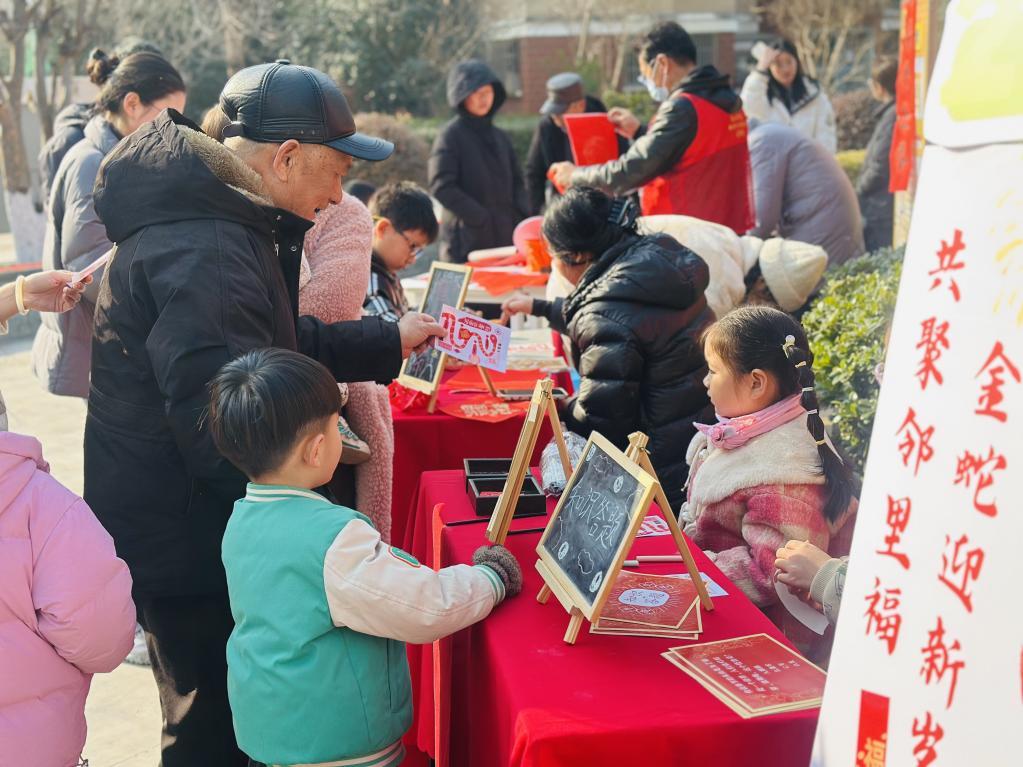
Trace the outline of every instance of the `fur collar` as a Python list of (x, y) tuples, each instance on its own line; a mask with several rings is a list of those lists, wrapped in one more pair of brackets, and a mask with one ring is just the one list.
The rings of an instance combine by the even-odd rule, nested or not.
[(706, 436), (698, 432), (687, 450), (687, 461), (693, 469), (690, 503), (698, 508), (723, 500), (737, 491), (762, 485), (801, 484), (825, 484), (825, 478), (822, 472), (817, 448), (805, 425), (807, 416), (803, 415), (751, 440), (741, 448), (729, 450), (710, 448), (705, 458), (699, 460), (700, 451), (708, 447)]
[(223, 145), (200, 131), (178, 124), (177, 128), (190, 147), (220, 180), (258, 205), (268, 207), (275, 207), (268, 195), (259, 174)]

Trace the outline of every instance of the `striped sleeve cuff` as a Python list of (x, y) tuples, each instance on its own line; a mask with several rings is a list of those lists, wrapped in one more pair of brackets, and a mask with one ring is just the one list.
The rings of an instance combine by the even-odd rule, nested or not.
[(486, 565), (473, 565), (473, 568), (481, 571), (487, 578), (495, 592), (495, 604), (504, 600), (506, 593), (506, 589), (503, 581), (497, 573), (493, 569)]

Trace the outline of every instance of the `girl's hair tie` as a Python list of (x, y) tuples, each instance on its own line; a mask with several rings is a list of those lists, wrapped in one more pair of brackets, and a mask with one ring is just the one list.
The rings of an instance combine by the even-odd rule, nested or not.
[(814, 387), (810, 386), (812, 387), (804, 387), (800, 390), (803, 392), (812, 392), (814, 391)]
[(795, 365), (794, 367), (797, 368), (805, 367), (808, 363), (804, 360)]
[(788, 354), (789, 350), (795, 346), (795, 337), (792, 335), (787, 335), (784, 342), (782, 346), (784, 353)]
[(826, 444), (826, 439), (820, 439), (822, 440), (817, 440), (815, 441), (817, 446), (821, 446)]
[(807, 411), (807, 415), (817, 415), (818, 413), (818, 409), (815, 409)]

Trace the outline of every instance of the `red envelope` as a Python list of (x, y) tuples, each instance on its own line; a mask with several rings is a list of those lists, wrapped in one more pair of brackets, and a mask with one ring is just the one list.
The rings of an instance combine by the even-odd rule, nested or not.
[(573, 154), (575, 164), (581, 166), (603, 164), (619, 157), (619, 146), (616, 132), (606, 113), (563, 114), (563, 119)]

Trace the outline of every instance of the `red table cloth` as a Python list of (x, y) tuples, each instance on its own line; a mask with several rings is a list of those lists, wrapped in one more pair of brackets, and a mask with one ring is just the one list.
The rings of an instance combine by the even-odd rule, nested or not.
[[(405, 538), (406, 521), (413, 509), (413, 502), (422, 472), (443, 469), (462, 469), (464, 458), (511, 458), (524, 422), (524, 412), (496, 424), (455, 417), (438, 411), (430, 414), (423, 405), (404, 410), (392, 408), (395, 443), (392, 486), (392, 544), (400, 546)], [(531, 463), (538, 463), (541, 451), (553, 436), (550, 426), (545, 421)], [(568, 389), (571, 385), (568, 375), (555, 375), (555, 385)], [(508, 376), (517, 380), (531, 376), (530, 371), (515, 371)], [(506, 377), (492, 372), (494, 383), (499, 386)], [(544, 375), (537, 371), (533, 376), (534, 381)], [(446, 381), (454, 373), (445, 375)]]
[[(658, 655), (681, 640), (590, 634), (586, 623), (574, 647), (562, 642), (569, 616), (553, 597), (545, 606), (534, 600), (543, 583), (534, 567), (543, 517), (515, 519), (506, 544), (523, 566), (524, 592), (498, 607), (488, 619), (430, 647), (409, 646), (416, 718), (406, 742), (437, 758), (437, 766), (608, 767), (626, 765), (684, 765), (804, 767), (808, 764), (818, 713), (817, 709), (743, 720), (693, 680)], [(485, 542), (485, 523), (450, 524), (475, 517), (460, 471), (437, 471), (423, 475), (413, 518), (407, 530), (404, 547), (433, 567), (471, 561), (472, 552)], [(727, 597), (714, 598), (715, 610), (704, 615), (703, 642), (763, 632), (784, 641), (779, 631), (700, 551), (694, 550), (699, 568), (729, 592)], [(632, 554), (670, 553), (671, 537), (637, 539)], [(684, 572), (682, 564), (645, 565), (642, 572)], [(440, 707), (434, 711), (435, 685)]]

